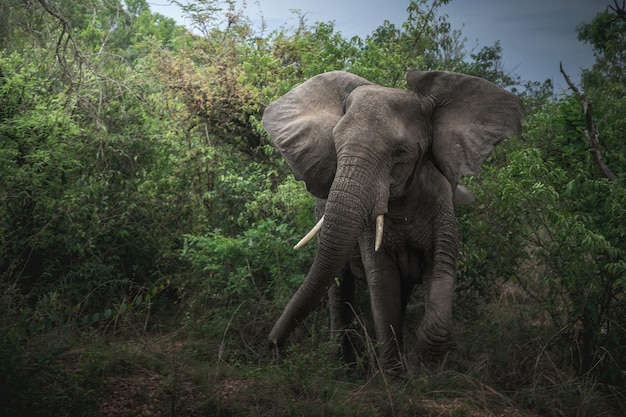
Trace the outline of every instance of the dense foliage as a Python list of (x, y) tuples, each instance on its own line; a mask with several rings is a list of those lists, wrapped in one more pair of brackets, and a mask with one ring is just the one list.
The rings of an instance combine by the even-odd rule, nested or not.
[[(584, 416), (600, 410), (626, 410), (625, 397), (611, 394), (626, 380), (626, 142), (622, 139), (626, 126), (626, 20), (617, 5), (578, 27), (579, 39), (594, 46), (597, 64), (583, 72), (579, 89), (593, 106), (593, 128), (600, 140), (599, 152), (616, 178), (607, 179), (589, 150), (588, 125), (580, 94), (553, 95), (551, 82), (528, 81), (503, 69), (500, 43), (467, 52), (460, 31), (453, 28), (439, 9), (450, 0), (412, 0), (402, 27), (385, 21), (368, 36), (347, 39), (329, 22), (308, 23), (303, 15), (297, 15), (298, 25), (268, 32), (264, 25), (254, 26), (245, 7), (233, 1), (201, 0), (183, 6), (190, 28), (151, 11), (146, 0), (89, 0), (81, 2), (54, 2), (46, 0), (4, 0), (0, 5), (0, 385), (1, 415), (88, 415), (96, 400), (88, 394), (102, 389), (99, 368), (80, 374), (90, 383), (83, 387), (72, 373), (55, 368), (59, 354), (75, 348), (70, 341), (51, 334), (146, 335), (165, 326), (182, 327), (189, 336), (219, 342), (218, 360), (258, 367), (271, 361), (263, 347), (267, 330), (307, 271), (313, 248), (292, 252), (291, 247), (313, 223), (313, 202), (301, 183), (294, 180), (259, 123), (265, 106), (297, 84), (320, 72), (345, 69), (387, 86), (404, 87), (407, 69), (446, 69), (481, 76), (518, 93), (528, 110), (523, 133), (500, 146), (480, 176), (465, 180), (478, 199), (474, 205), (458, 208), (461, 242), (457, 298), (458, 345), (448, 364), (462, 372), (477, 373), (463, 357), (487, 357), (481, 381), (509, 394), (519, 404), (554, 415), (565, 415), (567, 406)], [(311, 373), (309, 361), (292, 356), (287, 363), (288, 372)], [(563, 394), (546, 388), (565, 378), (581, 384)], [(420, 301), (416, 298), (408, 314), (420, 314)], [(225, 338), (230, 327), (239, 328), (239, 337)], [(315, 331), (301, 328), (300, 343)]]

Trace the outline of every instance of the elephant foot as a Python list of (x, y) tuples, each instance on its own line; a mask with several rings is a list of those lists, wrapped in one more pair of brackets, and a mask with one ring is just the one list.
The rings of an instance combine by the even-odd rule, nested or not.
[(380, 352), (378, 356), (372, 358), (371, 364), (372, 364), (371, 368), (372, 373), (378, 372), (390, 376), (395, 376), (399, 377), (406, 375), (407, 369), (405, 357), (396, 348), (391, 352), (384, 353)]
[(443, 351), (435, 353), (427, 354), (416, 352), (408, 354), (406, 358), (407, 370), (407, 374), (410, 376), (415, 376), (433, 373), (442, 370), (447, 360), (447, 353), (450, 347), (446, 345), (447, 349)]

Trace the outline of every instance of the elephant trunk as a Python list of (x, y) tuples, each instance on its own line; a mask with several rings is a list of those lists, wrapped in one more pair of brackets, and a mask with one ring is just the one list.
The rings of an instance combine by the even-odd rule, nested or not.
[(376, 215), (385, 213), (373, 213), (374, 203), (379, 196), (372, 188), (364, 186), (372, 181), (370, 177), (366, 182), (364, 174), (369, 171), (363, 167), (356, 167), (352, 164), (345, 164), (353, 168), (344, 169), (339, 168), (328, 196), (325, 208), (324, 217), (318, 239), (318, 250), (311, 267), (304, 281), (292, 297), (278, 320), (269, 334), (269, 342), (277, 346), (282, 346), (291, 332), (318, 306), (320, 300), (326, 293), (356, 248), (358, 238)]

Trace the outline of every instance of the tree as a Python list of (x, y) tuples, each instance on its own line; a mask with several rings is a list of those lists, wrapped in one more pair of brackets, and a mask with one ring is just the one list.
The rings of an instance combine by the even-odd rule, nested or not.
[[(87, 3), (63, 9), (42, 0), (21, 6), (35, 8), (35, 14), (23, 13), (21, 24), (14, 25), (12, 37), (34, 46), (0, 54), (0, 102), (0, 129), (3, 139), (0, 205), (0, 254), (0, 273), (3, 285), (17, 286), (32, 304), (54, 293), (59, 301), (53, 308), (81, 304), (86, 310), (117, 302), (143, 286), (152, 286), (177, 265), (164, 263), (162, 254), (171, 251), (191, 216), (180, 216), (185, 210), (173, 187), (181, 185), (172, 179), (177, 166), (172, 157), (179, 152), (167, 131), (168, 125), (163, 119), (162, 101), (155, 97), (157, 83), (138, 70), (141, 61), (130, 63), (120, 58), (117, 48), (126, 43), (111, 45), (106, 38), (117, 25), (114, 19), (120, 14), (116, 4), (108, 2), (96, 21), (80, 13), (101, 4)], [(47, 37), (28, 30), (35, 21)]]
[[(623, 4), (622, 6), (615, 0), (614, 6), (609, 6), (606, 11), (598, 14), (591, 22), (578, 26), (578, 39), (592, 45), (596, 59), (592, 69), (584, 73), (584, 81), (591, 86), (594, 82), (598, 82), (603, 79), (608, 82), (624, 83), (624, 74), (626, 67), (626, 21)], [(594, 77), (594, 73), (602, 76), (598, 78)]]
[[(462, 230), (469, 238), (462, 262), (480, 266), (486, 262), (497, 269), (483, 272), (483, 276), (475, 276), (472, 268), (461, 268), (460, 282), (481, 282), (481, 278), (490, 277), (497, 283), (500, 277), (514, 280), (532, 300), (536, 300), (549, 315), (550, 321), (558, 335), (550, 346), (557, 358), (569, 357), (572, 368), (580, 375), (611, 384), (624, 384), (626, 333), (623, 319), (626, 315), (626, 254), (624, 221), (626, 213), (625, 171), (623, 133), (626, 113), (622, 72), (614, 69), (623, 65), (618, 57), (623, 56), (623, 26), (618, 14), (607, 12), (598, 15), (591, 23), (580, 27), (581, 38), (592, 38), (597, 46), (597, 61), (593, 68), (584, 72), (582, 89), (570, 83), (572, 93), (553, 100), (541, 102), (527, 115), (524, 132), (518, 140), (509, 141), (497, 150), (492, 163), (499, 166), (498, 170), (486, 169), (480, 178), (477, 194), (480, 206), (468, 209), (471, 214), (467, 220), (462, 209)], [(487, 247), (494, 247), (492, 251), (482, 252), (473, 246), (474, 238)], [(533, 320), (545, 320), (540, 315)]]

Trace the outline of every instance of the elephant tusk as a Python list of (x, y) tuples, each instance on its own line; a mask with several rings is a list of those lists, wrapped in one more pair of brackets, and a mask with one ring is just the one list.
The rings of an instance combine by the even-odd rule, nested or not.
[(322, 224), (324, 220), (324, 216), (322, 216), (316, 225), (293, 247), (297, 250), (314, 238), (317, 233), (321, 230)]
[(377, 216), (376, 221), (376, 226), (375, 247), (375, 251), (378, 251), (382, 243), (383, 236), (384, 222), (384, 216), (385, 215), (381, 214)]

